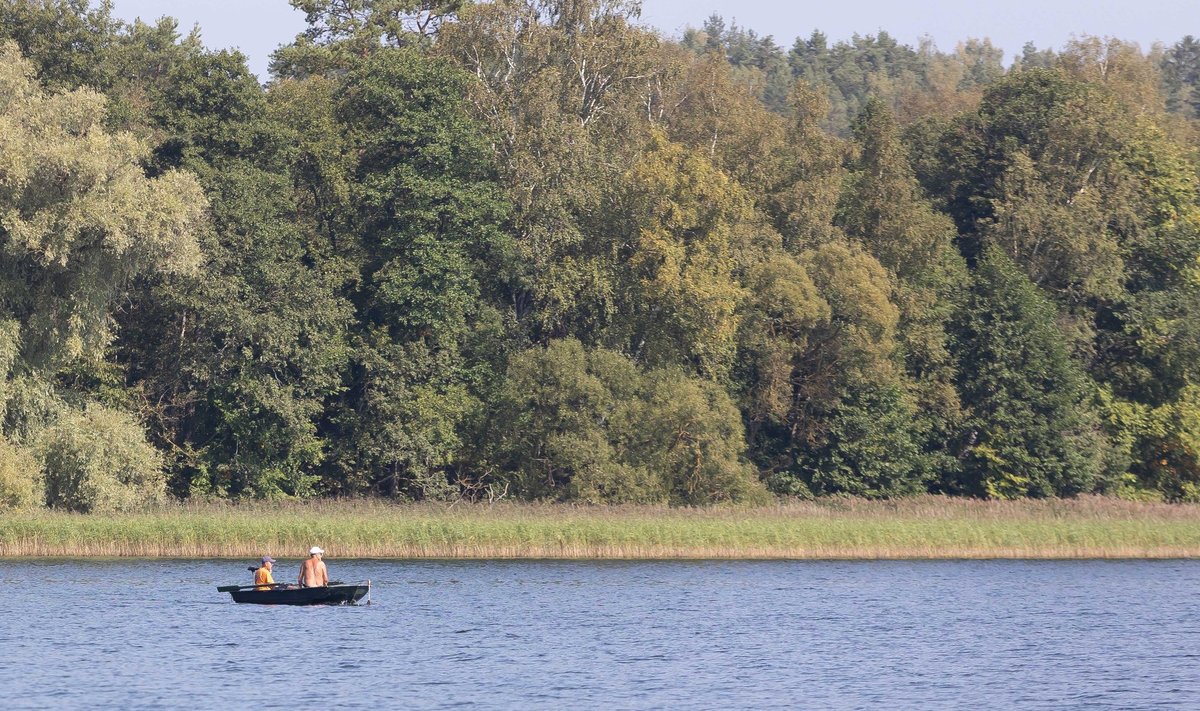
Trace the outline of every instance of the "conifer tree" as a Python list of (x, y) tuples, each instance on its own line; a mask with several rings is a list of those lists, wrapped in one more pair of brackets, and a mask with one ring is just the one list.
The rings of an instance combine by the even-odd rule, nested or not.
[(968, 414), (958, 447), (963, 466), (958, 492), (997, 498), (1067, 496), (1092, 491), (1097, 482), (1102, 444), (1085, 374), (1070, 358), (1066, 342), (1054, 324), (1055, 309), (1008, 256), (994, 248), (987, 251), (977, 265), (969, 299), (956, 325), (956, 353), (959, 367), (958, 388)]

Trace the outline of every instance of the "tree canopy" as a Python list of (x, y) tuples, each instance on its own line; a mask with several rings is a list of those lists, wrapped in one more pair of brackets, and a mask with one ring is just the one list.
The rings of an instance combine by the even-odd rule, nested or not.
[(1171, 500), (1200, 498), (1200, 42), (1191, 36), (1150, 52), (1115, 38), (1079, 37), (1054, 50), (1027, 45), (1011, 65), (988, 39), (968, 38), (951, 50), (903, 44), (886, 32), (834, 42), (819, 31), (788, 44), (715, 15), (672, 39), (643, 26), (633, 0), (292, 0), (309, 28), (274, 54), (270, 81), (259, 83), (239, 53), (209, 49), (167, 17), (152, 25), (116, 20), (109, 5), (73, 0), (0, 0), (0, 507), (116, 511), (182, 498), (373, 496), (414, 499), (501, 498), (688, 506), (829, 495), (892, 497), (928, 492), (998, 498), (1098, 493)]

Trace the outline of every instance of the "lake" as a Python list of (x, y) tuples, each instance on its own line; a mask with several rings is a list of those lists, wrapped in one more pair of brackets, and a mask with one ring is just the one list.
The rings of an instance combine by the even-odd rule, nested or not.
[[(1083, 709), (1200, 708), (1200, 561), (724, 562), (378, 561), (329, 559), (330, 577), (348, 581), (370, 578), (374, 585), (369, 606), (302, 608), (235, 605), (214, 586), (250, 582), (249, 561), (61, 561), (0, 560), (0, 672), (5, 708), (432, 708), (560, 709), (737, 708)], [(276, 579), (293, 580), (299, 561), (280, 560)]]

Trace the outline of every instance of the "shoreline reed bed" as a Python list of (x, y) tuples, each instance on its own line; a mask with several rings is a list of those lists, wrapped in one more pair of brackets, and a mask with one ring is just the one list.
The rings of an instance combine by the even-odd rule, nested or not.
[(585, 559), (767, 559), (1200, 558), (1200, 505), (1147, 504), (1097, 497), (1063, 500), (996, 502), (927, 496), (893, 501), (845, 499), (785, 503), (761, 508), (674, 509), (651, 507), (592, 507), (546, 504), (393, 504), (371, 501), (183, 504), (140, 513), (94, 516), (45, 511), (0, 516), (0, 557), (256, 558), (266, 553), (281, 558), (301, 558), (310, 545), (322, 545), (330, 558)]

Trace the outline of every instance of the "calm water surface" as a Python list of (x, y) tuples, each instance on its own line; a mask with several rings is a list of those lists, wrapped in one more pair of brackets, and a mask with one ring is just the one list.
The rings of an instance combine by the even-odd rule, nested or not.
[[(1200, 708), (1200, 562), (649, 562), (645, 563), (357, 561), (329, 559), (330, 575), (341, 580), (373, 579), (371, 606), (300, 608), (235, 605), (213, 586), (247, 581), (246, 561), (0, 561), (0, 681), (4, 708), (453, 708), (551, 709), (740, 708), (1083, 709)], [(295, 560), (277, 563), (277, 579), (291, 579), (299, 568)]]

